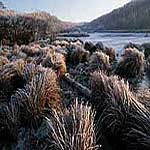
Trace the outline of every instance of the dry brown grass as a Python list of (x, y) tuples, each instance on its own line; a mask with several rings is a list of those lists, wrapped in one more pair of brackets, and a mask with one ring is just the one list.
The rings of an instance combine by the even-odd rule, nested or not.
[(53, 111), (53, 115), (51, 119), (47, 119), (49, 123), (50, 129), (51, 127), (52, 132), (50, 135), (51, 140), (52, 144), (50, 148), (52, 149), (63, 150), (92, 150), (101, 149), (96, 144), (95, 128), (94, 119), (95, 115), (94, 111), (92, 111), (91, 107), (87, 105), (79, 104), (78, 101), (74, 101), (76, 102), (71, 106), (71, 108), (66, 110), (64, 114), (63, 112), (61, 115), (56, 112), (58, 111)]
[(58, 87), (56, 79), (57, 79), (56, 74), (50, 69), (48, 70), (47, 70), (43, 73), (39, 73), (32, 78), (31, 82), (28, 83), (23, 89), (19, 89), (14, 96), (20, 104), (21, 106), (21, 120), (25, 125), (29, 125), (31, 127), (38, 127), (38, 126), (41, 122), (42, 116), (47, 105), (48, 105), (50, 109), (55, 109), (59, 110), (60, 108), (60, 98), (59, 87)]
[(0, 79), (4, 81), (10, 80), (13, 76), (20, 75), (18, 76), (22, 75), (23, 69), (24, 71), (25, 62), (22, 60), (17, 60), (17, 61), (9, 63), (9, 64), (4, 65), (1, 69), (0, 73), (1, 75)]
[(64, 76), (67, 71), (66, 62), (65, 64), (65, 59), (64, 55), (60, 54), (61, 53), (56, 53), (54, 57), (54, 70), (56, 70), (57, 76), (60, 77)]
[(106, 54), (109, 56), (110, 62), (114, 61), (116, 58), (116, 54), (115, 49), (111, 48), (107, 48), (109, 49), (106, 49)]
[(92, 76), (91, 85), (92, 92), (91, 101), (92, 105), (96, 108), (97, 112), (98, 126), (99, 131), (100, 129), (100, 133), (104, 133), (103, 134), (114, 149), (130, 150), (134, 149), (139, 150), (143, 149), (146, 150), (150, 148), (150, 132), (149, 134), (150, 126), (150, 113), (138, 100), (134, 94), (130, 91), (129, 86), (130, 85), (126, 84), (123, 80), (121, 80), (116, 76), (112, 76), (108, 77), (108, 76), (101, 72), (94, 72)]
[(0, 90), (2, 94), (9, 98), (10, 98), (11, 94), (17, 90), (17, 88), (21, 88), (23, 85), (22, 74), (24, 69), (25, 63), (23, 60), (17, 60), (19, 61), (12, 62), (5, 65), (0, 69)]
[(27, 55), (32, 57), (36, 55), (39, 55), (41, 47), (38, 45), (35, 45), (31, 46), (22, 46), (20, 47), (20, 51), (21, 51), (27, 54)]
[(24, 70), (23, 71), (23, 75), (22, 75), (25, 82), (28, 83), (32, 81), (32, 78), (40, 72), (40, 67), (32, 63), (28, 63), (30, 64), (26, 64)]
[(20, 113), (19, 110), (19, 104), (12, 98), (14, 97), (12, 97), (9, 103), (7, 104), (9, 105), (3, 104), (1, 102), (0, 109), (0, 139), (4, 142), (13, 142), (17, 140), (18, 132), (18, 127), (19, 121), (18, 123), (19, 113)]
[(61, 103), (60, 98), (61, 100), (60, 95), (60, 89), (58, 85), (56, 73), (55, 75), (55, 72), (50, 69), (48, 69), (48, 70), (45, 74), (45, 96), (47, 105), (51, 108), (55, 108), (58, 112), (60, 109)]
[(143, 104), (150, 112), (150, 89), (147, 89), (143, 90), (138, 90), (136, 93), (136, 95), (140, 103)]
[(101, 52), (97, 52), (93, 53), (89, 59), (89, 71), (92, 72), (96, 71), (97, 70), (102, 70), (108, 72), (110, 70), (109, 55), (108, 57), (105, 53)]
[(121, 58), (119, 62), (115, 71), (116, 74), (122, 77), (127, 78), (133, 78), (138, 77), (143, 74), (144, 68), (144, 55), (141, 51), (140, 53), (137, 49), (127, 48), (129, 49), (125, 49)]
[(39, 122), (41, 121), (41, 117), (44, 110), (45, 106), (46, 99), (44, 98), (45, 94), (44, 87), (44, 76), (41, 74), (36, 76), (32, 79), (31, 83), (27, 84), (24, 89), (19, 89), (14, 96), (20, 104), (21, 106), (21, 122), (32, 127), (37, 127)]
[(0, 69), (2, 67), (8, 63), (9, 63), (9, 60), (6, 58), (8, 57), (0, 56)]
[(65, 56), (62, 54), (58, 53), (54, 51), (51, 51), (47, 53), (46, 58), (45, 57), (42, 63), (41, 63), (43, 67), (46, 67), (53, 68), (53, 70), (55, 70), (58, 77), (60, 77), (64, 76), (67, 71), (65, 60)]
[(89, 57), (89, 52), (87, 51), (83, 48), (79, 46), (77, 46), (76, 49), (73, 49), (70, 56), (70, 60), (73, 65), (78, 65), (76, 64), (87, 62)]

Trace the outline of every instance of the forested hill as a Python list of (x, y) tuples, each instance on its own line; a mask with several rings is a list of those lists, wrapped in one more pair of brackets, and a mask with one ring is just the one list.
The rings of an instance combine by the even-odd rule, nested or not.
[(87, 24), (83, 26), (82, 25), (82, 30), (94, 32), (97, 32), (103, 30), (137, 30), (146, 29), (150, 29), (150, 0), (132, 0), (131, 2), (127, 4), (120, 8), (114, 10), (110, 13), (100, 17)]

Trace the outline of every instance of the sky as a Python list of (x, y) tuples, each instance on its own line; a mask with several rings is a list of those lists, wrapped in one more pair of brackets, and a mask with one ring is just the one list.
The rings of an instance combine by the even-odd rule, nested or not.
[(125, 4), (131, 0), (1, 0), (7, 7), (8, 8), (13, 9), (19, 12), (23, 12), (40, 11), (44, 11), (48, 12), (52, 15), (54, 15), (58, 17), (60, 19), (64, 21), (79, 22), (86, 22), (91, 21), (96, 18), (109, 12), (116, 8), (123, 6)]

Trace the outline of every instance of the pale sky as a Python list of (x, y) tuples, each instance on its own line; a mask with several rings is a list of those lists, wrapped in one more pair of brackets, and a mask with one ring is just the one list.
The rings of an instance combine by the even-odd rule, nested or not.
[(114, 9), (124, 5), (125, 4), (131, 0), (2, 0), (0, 1), (4, 2), (7, 7), (18, 11), (24, 12), (39, 11), (39, 10), (48, 12), (52, 15), (54, 15), (58, 17), (60, 19), (65, 21), (80, 22), (90, 21), (96, 18), (113, 10)]

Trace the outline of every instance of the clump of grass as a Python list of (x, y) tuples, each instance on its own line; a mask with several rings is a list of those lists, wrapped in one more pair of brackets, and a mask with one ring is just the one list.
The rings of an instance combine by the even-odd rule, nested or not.
[(106, 50), (106, 54), (109, 56), (110, 62), (114, 61), (116, 58), (116, 54), (115, 49), (111, 48), (107, 48)]
[(36, 65), (32, 63), (28, 63), (30, 64), (26, 64), (23, 71), (23, 75), (21, 76), (23, 76), (23, 80), (27, 83), (31, 82), (32, 78), (39, 73), (39, 67)]
[(120, 76), (128, 79), (129, 78), (133, 78), (138, 77), (142, 75), (144, 68), (143, 70), (144, 66), (144, 55), (141, 51), (140, 53), (137, 49), (127, 48), (129, 49), (125, 49), (119, 62), (115, 71), (116, 74)]
[(67, 71), (66, 63), (65, 62), (65, 58), (63, 54), (55, 52), (56, 51), (51, 51), (53, 52), (48, 52), (45, 59), (44, 59), (42, 63), (41, 63), (43, 67), (46, 67), (53, 68), (53, 70), (55, 70), (57, 75), (59, 76), (57, 77), (61, 77), (64, 76)]
[(140, 103), (143, 104), (150, 112), (150, 89), (147, 89), (143, 90), (138, 90), (136, 93), (136, 95)]
[(58, 46), (58, 45), (62, 47), (64, 46), (65, 47), (69, 46), (69, 42), (66, 40), (55, 40), (52, 44), (56, 46)]
[(50, 135), (51, 141), (52, 143), (51, 148), (59, 150), (95, 150), (101, 148), (96, 145), (95, 127), (94, 120), (95, 115), (94, 111), (92, 111), (91, 107), (87, 105), (79, 104), (78, 101), (75, 101), (75, 102), (71, 107), (70, 109), (67, 109), (64, 113), (60, 114), (57, 113), (57, 111), (53, 111), (53, 114), (51, 119), (47, 119), (49, 123), (50, 129), (51, 127), (52, 132)]
[(20, 59), (21, 60), (18, 60), (14, 62), (9, 63), (5, 65), (1, 68), (1, 80), (8, 80), (17, 74), (17, 75), (21, 75), (23, 71), (25, 63), (24, 61)]
[(64, 55), (63, 55), (59, 53), (55, 53), (53, 60), (53, 67), (55, 71), (56, 69), (56, 73), (58, 77), (63, 77), (67, 71), (67, 69)]
[(57, 78), (57, 74), (56, 76), (55, 72), (50, 69), (49, 68), (47, 72), (45, 72), (45, 88), (44, 86), (45, 92), (46, 104), (51, 108), (53, 108), (57, 110), (58, 112), (60, 109), (61, 103), (60, 98), (61, 100), (60, 95), (60, 89), (58, 85)]
[(71, 41), (69, 47), (71, 48), (75, 48), (79, 46), (82, 47), (83, 45), (83, 41), (82, 41), (78, 39), (79, 40)]
[(149, 56), (146, 61), (146, 71), (149, 76), (150, 76), (150, 56)]
[(138, 51), (144, 52), (144, 48), (143, 45), (137, 44), (130, 42), (124, 46), (124, 49), (132, 48), (133, 50), (134, 48), (140, 50)]
[(40, 73), (44, 72), (44, 68), (40, 67), (42, 66), (37, 66), (37, 65), (33, 63), (29, 63), (25, 65), (22, 76), (24, 81), (26, 84), (31, 82), (33, 77), (37, 75), (39, 73)]
[(28, 55), (26, 56), (31, 56), (32, 57), (38, 55), (39, 55), (40, 51), (40, 46), (38, 45), (39, 46), (34, 45), (32, 46), (22, 46), (20, 47), (20, 51), (21, 51), (26, 54)]
[(9, 63), (9, 60), (6, 58), (8, 57), (0, 56), (0, 69), (2, 67), (8, 63)]
[(140, 103), (136, 97), (133, 92), (130, 91), (129, 87), (130, 86), (123, 81), (125, 80), (121, 80), (116, 76), (112, 76), (108, 77), (108, 76), (101, 72), (95, 72), (92, 74), (91, 87), (92, 91), (91, 100), (92, 105), (96, 108), (97, 112), (96, 119), (97, 117), (98, 124), (98, 128), (102, 134), (102, 136), (105, 136), (108, 141), (114, 149), (130, 150), (135, 149), (139, 150), (142, 149), (149, 149), (150, 147), (150, 132), (149, 134), (150, 126), (150, 120), (149, 118), (150, 114), (148, 110)]
[(53, 67), (53, 61), (54, 53), (56, 52), (52, 51), (48, 51), (50, 52), (46, 52), (46, 56), (44, 58), (43, 56), (43, 61), (41, 62), (42, 66), (47, 68), (48, 66), (49, 68)]
[(88, 68), (90, 72), (93, 72), (97, 70), (102, 70), (108, 72), (110, 70), (109, 55), (108, 57), (105, 53), (101, 52), (96, 52), (94, 53), (93, 53), (89, 59), (89, 68)]
[(18, 132), (19, 118), (18, 120), (19, 116), (19, 105), (13, 98), (13, 96), (7, 106), (6, 104), (1, 104), (0, 109), (0, 134), (1, 132), (0, 137), (1, 141), (6, 142), (13, 142), (17, 140)]
[(25, 63), (23, 60), (17, 60), (17, 61), (9, 63), (3, 66), (0, 70), (0, 92), (1, 90), (3, 94), (10, 98), (11, 94), (17, 90), (17, 88), (22, 87), (23, 85), (22, 74), (24, 69)]
[(0, 50), (0, 54), (1, 58), (2, 56), (7, 58), (10, 54), (10, 52), (6, 47), (5, 49), (3, 45), (1, 52)]
[(89, 52), (87, 51), (83, 48), (78, 46), (79, 47), (75, 47), (77, 48), (75, 49), (71, 52), (70, 59), (73, 65), (78, 65), (76, 64), (87, 62), (89, 57)]
[(16, 92), (14, 96), (19, 103), (20, 103), (21, 111), (21, 122), (26, 125), (28, 125), (32, 127), (37, 127), (40, 120), (45, 107), (45, 99), (42, 99), (44, 94), (44, 86), (43, 82), (44, 78), (41, 73), (40, 75), (35, 76), (32, 80), (31, 83), (27, 84), (24, 89), (20, 89)]
[(43, 73), (40, 73), (36, 75), (32, 78), (31, 82), (26, 85), (23, 89), (19, 89), (15, 94), (14, 96), (19, 103), (20, 103), (21, 111), (21, 121), (22, 121), (24, 125), (29, 125), (29, 126), (34, 128), (38, 127), (41, 122), (42, 118), (42, 116), (46, 107), (49, 106), (50, 109), (60, 109), (60, 97), (59, 88), (57, 84), (56, 78), (56, 74), (50, 69)]

